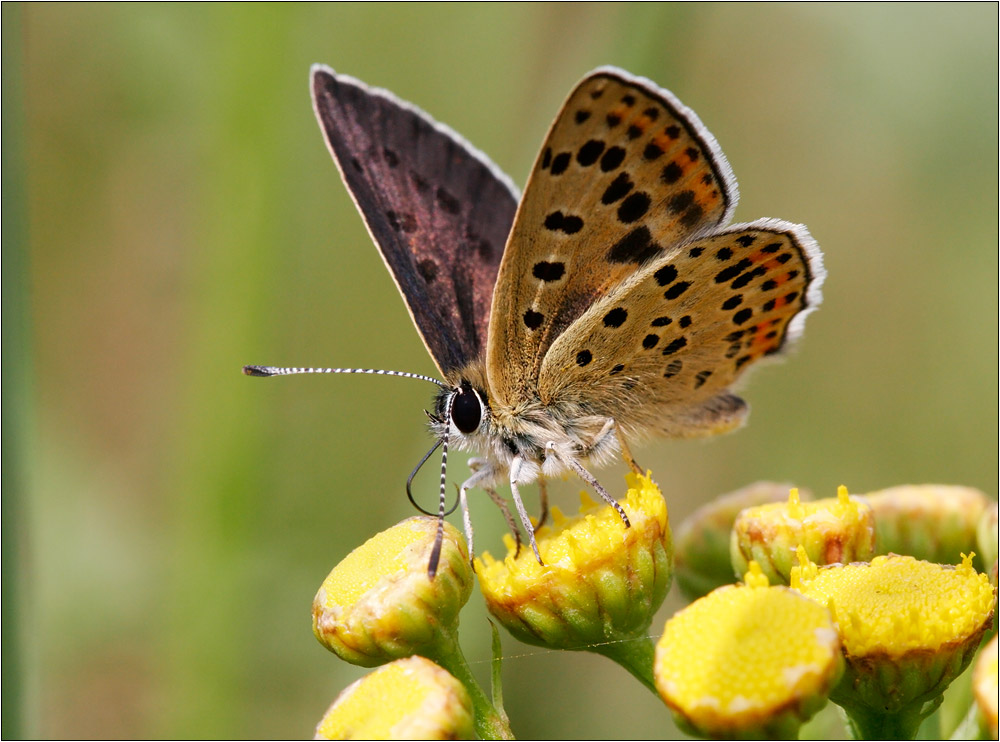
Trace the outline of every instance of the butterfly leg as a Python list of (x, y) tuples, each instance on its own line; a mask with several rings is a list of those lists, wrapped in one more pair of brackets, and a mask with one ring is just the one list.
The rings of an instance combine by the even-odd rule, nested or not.
[[(610, 495), (593, 475), (575, 458), (569, 458), (566, 463), (576, 472), (579, 477), (593, 488), (603, 500), (615, 509), (621, 518), (626, 528), (630, 527), (630, 522), (624, 510), (617, 500)], [(550, 441), (546, 446), (547, 452), (551, 455), (556, 455), (556, 444)]]
[(533, 531), (535, 534), (544, 525), (547, 520), (549, 512), (548, 506), (547, 485), (545, 478), (539, 474), (538, 481), (541, 511)]
[(516, 455), (513, 459), (511, 464), (509, 478), (512, 495), (513, 500), (522, 524), (529, 538), (529, 542), (539, 564), (543, 564), (536, 542), (533, 526), (527, 513), (519, 492), (518, 485), (518, 480), (524, 461), (521, 455)]
[(474, 534), (467, 499), (467, 493), (469, 489), (480, 484), (484, 480), (488, 480), (493, 474), (492, 468), (487, 467), (483, 467), (477, 469), (461, 486), (459, 490), (459, 501), (462, 513), (463, 523), (469, 554), (470, 563), (474, 563)]
[(635, 474), (642, 476), (644, 472), (634, 459), (620, 426), (615, 421), (614, 426), (616, 435), (622, 455), (626, 462)]
[(501, 511), (516, 542), (515, 560), (519, 554), (522, 543), (521, 535), (516, 522), (507, 505), (506, 501), (491, 487), (483, 487), (490, 498), (498, 507)]

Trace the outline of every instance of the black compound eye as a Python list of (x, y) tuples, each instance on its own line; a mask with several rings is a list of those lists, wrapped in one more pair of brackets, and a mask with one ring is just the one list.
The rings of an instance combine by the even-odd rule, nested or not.
[(467, 434), (471, 433), (478, 429), (482, 418), (482, 404), (478, 396), (469, 384), (464, 383), (456, 393), (453, 401), (451, 414), (452, 420), (460, 432)]

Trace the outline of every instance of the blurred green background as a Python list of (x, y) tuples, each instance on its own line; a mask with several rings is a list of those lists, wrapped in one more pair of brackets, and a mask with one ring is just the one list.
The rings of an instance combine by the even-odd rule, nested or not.
[[(786, 364), (757, 372), (745, 392), (755, 411), (743, 432), (711, 441), (654, 443), (636, 452), (663, 485), (675, 524), (706, 499), (758, 479), (787, 480), (831, 497), (841, 482), (855, 493), (906, 482), (944, 482), (997, 490), (997, 5), (860, 5), (3, 5), (4, 617), (3, 737), (307, 737), (333, 696), (362, 673), (323, 650), (310, 634), (310, 600), (329, 568), (364, 539), (412, 513), (402, 485), (427, 445), (423, 413), (432, 392), (421, 382), (367, 377), (244, 378), (242, 363), (365, 366), (434, 373), (432, 365), (322, 143), (307, 96), (308, 65), (320, 61), (413, 101), (485, 151), (521, 185), (549, 123), (571, 86), (592, 67), (613, 63), (668, 87), (699, 114), (721, 143), (742, 186), (738, 221), (770, 216), (806, 223), (822, 247), (829, 273), (823, 308), (810, 318), (803, 344)], [(515, 733), (523, 737), (639, 738), (675, 735), (665, 706), (602, 657), (542, 652), (505, 637), (504, 693)], [(463, 614), (463, 643), (477, 673), (488, 679), (489, 633), (478, 593)], [(473, 514), (480, 546), (498, 550), (503, 521), (485, 497), (475, 497)], [(573, 508), (577, 483), (566, 483), (553, 496)], [(417, 489), (433, 502), (436, 475), (426, 473)], [(613, 490), (622, 468), (601, 474)], [(662, 619), (680, 604), (672, 593)]]

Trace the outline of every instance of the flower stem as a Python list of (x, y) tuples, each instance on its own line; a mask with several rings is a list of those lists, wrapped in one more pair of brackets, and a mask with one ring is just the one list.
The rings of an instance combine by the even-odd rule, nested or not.
[(628, 671), (658, 697), (653, 674), (655, 648), (652, 639), (646, 635), (638, 638), (629, 640), (612, 642), (591, 648), (591, 651), (604, 655), (618, 664)]
[(446, 669), (465, 686), (472, 700), (475, 714), (475, 729), (478, 739), (496, 739), (511, 740), (515, 739), (504, 711), (495, 707), (475, 678), (455, 636), (449, 641), (441, 642), (429, 658)]
[(853, 705), (849, 708), (842, 707), (848, 720), (848, 727), (854, 739), (861, 740), (913, 740), (922, 722), (940, 703), (940, 695), (937, 703), (924, 704), (924, 709), (918, 705), (890, 712), (884, 712), (859, 704)]

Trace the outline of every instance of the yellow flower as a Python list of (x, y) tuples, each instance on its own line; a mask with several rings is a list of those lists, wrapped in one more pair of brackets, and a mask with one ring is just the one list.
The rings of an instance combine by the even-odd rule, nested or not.
[(862, 498), (874, 510), (877, 533), (877, 554), (893, 553), (909, 555), (919, 559), (942, 564), (957, 564), (961, 553), (968, 553), (976, 548), (976, 528), (982, 514), (989, 504), (984, 493), (967, 486), (927, 485), (903, 485), (870, 493)]
[(973, 679), (973, 685), (976, 701), (989, 732), (994, 740), (998, 738), (998, 638), (995, 634), (991, 641), (984, 647), (976, 664)]
[(842, 672), (840, 641), (827, 609), (784, 586), (769, 587), (759, 567), (753, 562), (744, 585), (726, 585), (699, 599), (670, 619), (656, 648), (655, 674), (657, 690), (682, 727), (695, 735), (717, 738), (795, 738), (799, 727), (826, 703), (827, 696)]
[(514, 539), (504, 538), (509, 552), (502, 562), (485, 553), (476, 563), (480, 586), (490, 612), (518, 639), (533, 644), (555, 648), (596, 651), (618, 661), (650, 686), (652, 650), (647, 634), (652, 618), (669, 589), (672, 567), (671, 543), (666, 504), (651, 477), (628, 474), (629, 491), (622, 504), (632, 525), (627, 529), (612, 507), (599, 507), (583, 494), (580, 516), (567, 517), (553, 508), (554, 525), (541, 528), (535, 536), (544, 565), (539, 564), (530, 550), (522, 549), (516, 559)]
[(863, 738), (910, 738), (922, 719), (936, 708), (946, 687), (970, 662), (993, 616), (994, 592), (986, 576), (973, 570), (969, 556), (958, 567), (937, 565), (907, 556), (877, 556), (872, 562), (831, 566), (795, 573), (792, 586), (831, 610), (841, 635), (847, 667), (844, 679), (830, 697), (845, 708)]
[(313, 629), (318, 640), (344, 660), (362, 666), (373, 666), (417, 653), (435, 656), (443, 647), (454, 644), (459, 612), (471, 593), (472, 573), (463, 539), (455, 528), (446, 523), (440, 562), (436, 577), (431, 580), (427, 574), (427, 564), (438, 526), (438, 519), (422, 516), (410, 518), (377, 535), (353, 551), (331, 571), (316, 595), (313, 604)]
[(736, 577), (730, 556), (730, 536), (736, 516), (744, 509), (761, 504), (786, 500), (789, 486), (770, 482), (758, 482), (725, 495), (715, 498), (691, 514), (676, 531), (675, 544), (675, 576), (678, 586), (690, 601), (700, 597), (723, 585), (735, 583)]
[(771, 582), (787, 584), (798, 546), (803, 546), (810, 559), (819, 565), (868, 559), (874, 553), (875, 529), (871, 508), (849, 495), (844, 486), (838, 489), (838, 497), (802, 503), (797, 490), (792, 488), (787, 502), (762, 505), (745, 510), (739, 514), (733, 527), (730, 545), (732, 564), (737, 574), (742, 574), (751, 560), (757, 561)]
[(315, 738), (330, 740), (361, 739), (392, 740), (432, 740), (473, 739), (475, 735), (471, 700), (464, 686), (448, 672), (424, 657), (414, 656), (390, 663), (355, 682), (343, 691), (329, 708), (317, 727)]

